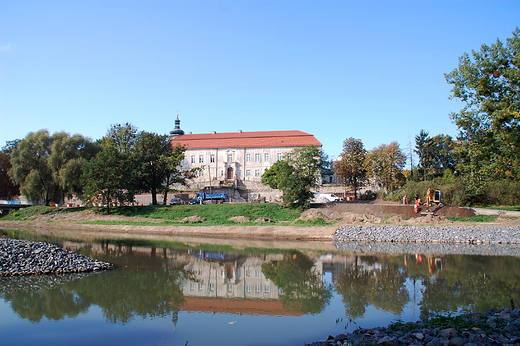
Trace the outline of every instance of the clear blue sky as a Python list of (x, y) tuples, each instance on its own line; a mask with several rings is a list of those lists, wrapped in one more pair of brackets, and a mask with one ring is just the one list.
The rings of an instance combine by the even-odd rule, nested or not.
[(450, 88), (443, 76), (458, 66), (458, 56), (499, 40), (505, 41), (520, 22), (520, 1), (438, 1), (418, 0), (411, 1), (283, 0), (231, 1), (77, 0), (46, 1), (0, 0), (0, 147), (8, 140), (25, 137), (29, 132), (44, 129), (77, 133), (96, 139), (103, 137), (111, 124), (130, 122), (141, 130), (165, 134), (174, 128), (175, 114), (179, 111), (182, 129), (195, 133), (279, 130), (301, 130), (315, 135), (330, 156), (340, 155), (344, 139), (351, 137), (360, 138), (368, 149), (397, 140), (405, 151), (421, 128), (433, 134), (457, 135), (457, 129), (449, 118), (449, 113), (461, 109), (461, 102), (449, 100)]

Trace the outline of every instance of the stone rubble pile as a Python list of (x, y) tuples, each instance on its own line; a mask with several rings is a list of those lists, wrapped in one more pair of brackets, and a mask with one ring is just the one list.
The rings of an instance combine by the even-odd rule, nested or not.
[(105, 270), (111, 268), (112, 264), (94, 259), (62, 249), (55, 245), (43, 242), (32, 242), (6, 238), (0, 238), (0, 276), (28, 275), (35, 274), (61, 273), (82, 272)]
[(327, 340), (312, 343), (305, 346), (350, 346), (361, 345), (396, 346), (400, 345), (421, 346), (459, 346), (520, 345), (520, 309), (504, 309), (498, 311), (490, 310), (485, 314), (469, 314), (461, 316), (466, 327), (455, 328), (451, 327), (431, 328), (429, 323), (420, 321), (397, 325), (392, 328), (379, 327), (368, 329), (360, 328), (352, 333), (342, 334), (335, 337), (329, 336)]
[(520, 227), (492, 226), (466, 226), (462, 227), (444, 226), (401, 226), (386, 225), (382, 226), (343, 226), (338, 229), (333, 237), (334, 241), (367, 241), (390, 242), (410, 242), (421, 243), (425, 242), (440, 243), (457, 243), (480, 244), (520, 244)]

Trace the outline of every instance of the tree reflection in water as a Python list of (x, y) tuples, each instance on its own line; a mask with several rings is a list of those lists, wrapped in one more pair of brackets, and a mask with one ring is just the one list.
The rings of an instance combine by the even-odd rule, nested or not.
[[(127, 323), (137, 317), (143, 318), (170, 317), (176, 325), (179, 311), (183, 309), (184, 295), (192, 294), (188, 288), (183, 288), (182, 284), (204, 283), (207, 291), (196, 290), (192, 296), (221, 300), (230, 298), (263, 303), (277, 298), (287, 310), (299, 314), (318, 314), (323, 312), (330, 302), (333, 288), (343, 301), (346, 316), (355, 319), (363, 318), (369, 306), (400, 316), (411, 299), (413, 282), (414, 306), (420, 307), (421, 319), (441, 313), (480, 311), (508, 307), (512, 298), (519, 306), (520, 280), (520, 259), (515, 257), (444, 255), (391, 255), (383, 254), (363, 255), (341, 252), (328, 256), (310, 252), (310, 256), (298, 251), (279, 251), (255, 249), (220, 252), (212, 248), (203, 256), (204, 251), (191, 247), (158, 249), (141, 245), (111, 245), (107, 243), (96, 247), (91, 245), (74, 249), (108, 262), (117, 263), (118, 269), (92, 275), (61, 278), (47, 276), (37, 279), (1, 278), (0, 283), (0, 294), (19, 316), (32, 322), (39, 322), (45, 318), (56, 321), (86, 313), (92, 305), (100, 306), (106, 320), (112, 323)], [(260, 277), (248, 278), (243, 267), (246, 259), (254, 259), (247, 267), (262, 274), (275, 285), (265, 296), (249, 294), (246, 289), (253, 281), (259, 288), (267, 283)], [(189, 271), (192, 267), (201, 272), (223, 275), (222, 281), (204, 282), (204, 277)], [(323, 282), (324, 265), (331, 267), (333, 286)], [(221, 285), (218, 298), (210, 289), (212, 283)], [(242, 291), (234, 291), (234, 287), (240, 285)]]
[(330, 286), (324, 284), (320, 274), (313, 270), (314, 262), (307, 256), (297, 251), (284, 253), (284, 259), (280, 261), (274, 261), (262, 264), (262, 270), (266, 278), (274, 282), (281, 290), (279, 298), (285, 306), (294, 312), (308, 314), (316, 314), (322, 311), (329, 301), (332, 295)]
[[(401, 314), (404, 307), (409, 301), (409, 294), (404, 285), (407, 275), (397, 264), (385, 262), (379, 263), (375, 257), (365, 256), (364, 257), (356, 256), (353, 265), (345, 268), (345, 270), (337, 276), (335, 283), (336, 291), (342, 295), (345, 306), (346, 316), (356, 319), (363, 316), (369, 304), (384, 311), (390, 311), (396, 314)], [(375, 266), (376, 262), (381, 265)]]

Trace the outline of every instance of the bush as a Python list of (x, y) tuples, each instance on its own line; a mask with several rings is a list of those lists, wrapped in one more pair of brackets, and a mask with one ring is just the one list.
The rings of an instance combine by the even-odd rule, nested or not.
[(455, 206), (467, 206), (473, 203), (481, 203), (487, 205), (516, 205), (520, 204), (520, 183), (507, 181), (488, 181), (485, 186), (482, 193), (478, 195), (471, 195), (466, 193), (465, 186), (462, 178), (456, 177), (448, 172), (443, 178), (439, 178), (429, 181), (409, 181), (402, 188), (387, 196), (386, 199), (394, 201), (401, 202), (403, 197), (406, 196), (409, 203), (413, 203), (413, 198), (417, 195), (421, 200), (425, 201), (428, 188), (432, 188), (436, 190), (440, 190), (442, 194), (442, 203)]

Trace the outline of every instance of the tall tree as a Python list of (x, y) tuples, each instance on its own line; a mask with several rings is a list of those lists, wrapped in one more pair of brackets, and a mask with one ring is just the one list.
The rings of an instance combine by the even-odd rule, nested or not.
[(461, 157), (460, 169), (465, 175), (467, 192), (479, 195), (482, 190), (486, 181), (499, 179), (516, 180), (520, 179), (520, 59), (520, 31), (517, 27), (505, 44), (498, 40), (492, 45), (482, 45), (479, 51), (472, 51), (471, 56), (466, 53), (460, 57), (458, 67), (445, 76), (448, 83), (452, 85), (452, 99), (458, 99), (464, 102), (464, 106), (459, 112), (449, 114), (459, 129), (459, 143), (458, 150)]
[(419, 134), (415, 136), (415, 152), (419, 157), (419, 164), (423, 172), (424, 181), (426, 181), (426, 162), (427, 156), (426, 149), (427, 151), (428, 137), (429, 133), (427, 132), (423, 129), (422, 128)]
[(419, 157), (420, 167), (423, 172), (424, 179), (426, 182), (428, 176), (433, 177), (439, 177), (443, 175), (445, 169), (453, 170), (456, 164), (455, 155), (455, 144), (451, 136), (442, 134), (432, 137), (428, 136), (428, 132), (422, 130), (419, 134), (415, 136), (416, 143), (416, 147), (415, 151)]
[(71, 136), (64, 132), (57, 132), (51, 136), (47, 130), (41, 130), (37, 132), (31, 132), (14, 147), (11, 154), (11, 163), (12, 167), (8, 172), (13, 181), (20, 186), (22, 194), (32, 201), (42, 200), (45, 204), (50, 202), (61, 203), (65, 197), (74, 194), (82, 194), (80, 182), (81, 171), (80, 167), (95, 154), (96, 148), (89, 138), (78, 135)]
[(399, 186), (404, 182), (404, 177), (401, 172), (406, 162), (406, 157), (401, 150), (398, 143), (394, 141), (388, 145), (383, 144), (376, 148), (375, 148), (368, 152), (365, 162), (365, 168), (367, 171), (367, 177), (372, 180), (375, 185), (384, 189), (385, 191), (390, 192)]
[(346, 186), (351, 186), (354, 190), (354, 196), (357, 197), (357, 190), (366, 180), (366, 171), (364, 166), (364, 162), (366, 157), (366, 151), (361, 140), (350, 137), (343, 142), (343, 151), (341, 155), (340, 161), (335, 164), (334, 171), (340, 182)]
[(163, 183), (166, 179), (169, 172), (169, 158), (171, 154), (171, 148), (168, 136), (143, 131), (139, 135), (139, 139), (136, 144), (136, 156), (135, 160), (136, 164), (136, 170), (137, 186), (139, 190), (146, 192), (150, 192), (152, 196), (152, 204), (157, 206), (157, 193), (161, 188)]
[(10, 177), (9, 178), (8, 172), (11, 168), (10, 155), (0, 152), (0, 198), (5, 198), (10, 199), (13, 197), (18, 196), (19, 192), (19, 185), (14, 184)]
[(134, 197), (134, 190), (128, 187), (133, 185), (132, 174), (133, 169), (128, 156), (120, 152), (116, 146), (112, 145), (105, 145), (102, 151), (97, 154), (96, 156), (83, 166), (83, 172), (82, 183), (84, 187), (85, 196), (88, 204), (96, 200), (100, 200), (102, 204), (107, 206), (109, 214), (112, 203), (125, 204), (133, 201)]
[(310, 206), (310, 202), (314, 195), (311, 189), (318, 186), (320, 179), (320, 173), (322, 168), (321, 157), (321, 148), (317, 146), (306, 146), (308, 147), (298, 148), (293, 150), (281, 160), (276, 163), (262, 175), (262, 182), (266, 185), (274, 186), (283, 192), (282, 198), (287, 206), (302, 209), (308, 209)]

